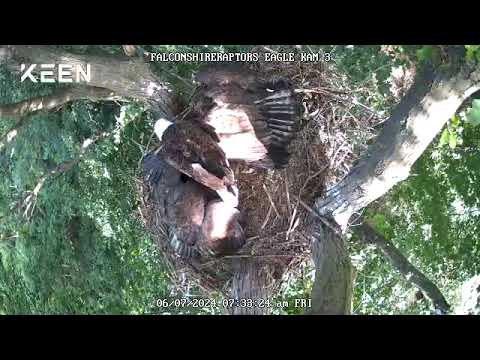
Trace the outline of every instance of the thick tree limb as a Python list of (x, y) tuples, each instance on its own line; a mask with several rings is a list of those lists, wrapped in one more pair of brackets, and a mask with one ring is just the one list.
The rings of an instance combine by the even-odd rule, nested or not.
[(368, 224), (365, 223), (355, 229), (364, 242), (376, 245), (388, 259), (395, 269), (396, 269), (410, 282), (419, 288), (432, 302), (436, 310), (443, 314), (450, 312), (450, 306), (436, 285), (412, 264), (408, 260), (391, 242), (386, 239)]
[(33, 114), (40, 111), (48, 111), (59, 107), (69, 102), (82, 99), (95, 101), (102, 100), (111, 100), (120, 99), (111, 90), (93, 87), (76, 87), (61, 90), (51, 95), (30, 99), (17, 103), (4, 105), (0, 106), (0, 119), (3, 117), (20, 117), (20, 121), (7, 131), (6, 135), (0, 139), (0, 151), (9, 143), (14, 140), (18, 132), (27, 122), (25, 116)]
[(102, 100), (110, 100), (121, 99), (110, 90), (104, 88), (90, 87), (73, 87), (69, 88), (63, 89), (51, 95), (38, 97), (11, 104), (1, 105), (0, 108), (0, 118), (7, 117), (20, 117), (40, 111), (46, 111), (54, 109), (69, 102), (82, 99), (95, 101)]
[[(271, 292), (268, 287), (269, 282), (268, 279), (269, 265), (253, 258), (247, 258), (243, 259), (234, 259), (235, 272), (232, 285), (232, 294), (234, 299), (257, 300), (263, 301), (271, 298)], [(268, 314), (268, 307), (257, 307), (237, 306), (232, 308), (232, 315), (263, 315)]]
[(426, 72), (420, 76), (387, 121), (381, 133), (368, 153), (349, 174), (346, 178), (332, 188), (328, 190), (325, 197), (316, 201), (316, 210), (321, 214), (331, 218), (345, 231), (352, 214), (363, 208), (389, 191), (395, 184), (406, 179), (414, 162), (420, 157), (430, 143), (463, 102), (475, 92), (480, 89), (480, 69), (465, 68), (453, 74), (449, 73), (434, 74), (432, 70)]
[[(460, 71), (435, 74), (431, 69), (421, 74), (387, 121), (375, 144), (371, 146), (368, 153), (346, 177), (327, 192), (325, 197), (316, 200), (313, 212), (337, 224), (343, 233), (347, 229), (349, 219), (352, 215), (389, 191), (394, 185), (408, 177), (411, 167), (446, 123), (468, 97), (480, 89), (480, 68), (465, 67)], [(351, 289), (353, 284), (352, 269), (342, 243), (336, 232), (318, 221), (312, 232), (313, 247), (316, 272), (312, 296), (312, 314), (342, 313), (344, 302), (350, 302), (349, 306), (344, 307), (344, 313), (348, 313), (351, 303), (351, 299), (345, 295), (345, 289)]]
[(313, 226), (311, 232), (312, 244), (312, 255), (315, 265), (315, 279), (312, 291), (312, 307), (305, 313), (312, 315), (338, 315), (351, 313), (354, 277), (354, 269), (351, 264), (343, 239), (329, 227), (317, 221)]
[(110, 89), (119, 96), (139, 100), (147, 104), (160, 116), (171, 118), (172, 114), (171, 94), (166, 84), (161, 81), (150, 69), (147, 63), (137, 58), (122, 58), (103, 56), (71, 54), (49, 46), (15, 45), (2, 45), (0, 49), (0, 63), (5, 63), (15, 71), (19, 71), (22, 63), (27, 65), (34, 64), (68, 64), (74, 66), (81, 66), (85, 69), (87, 62), (91, 67), (91, 81), (87, 84), (90, 86)]

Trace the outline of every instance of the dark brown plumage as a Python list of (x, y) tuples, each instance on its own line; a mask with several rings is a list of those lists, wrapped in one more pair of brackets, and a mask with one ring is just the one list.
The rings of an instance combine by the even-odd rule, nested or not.
[(234, 207), (238, 205), (238, 191), (235, 185), (234, 173), (231, 168), (223, 150), (218, 144), (219, 139), (213, 128), (209, 125), (196, 120), (192, 117), (197, 115), (193, 114), (191, 116), (180, 121), (174, 124), (170, 123), (166, 120), (162, 119), (158, 120), (155, 125), (155, 132), (161, 141), (161, 145), (156, 152), (161, 157), (169, 164), (184, 174), (190, 177), (199, 183), (217, 192), (222, 199), (230, 203)]
[(156, 154), (149, 154), (143, 159), (144, 176), (146, 181), (151, 187), (151, 193), (154, 206), (162, 220), (168, 225), (168, 241), (177, 254), (183, 257), (192, 257), (202, 255), (214, 255), (218, 256), (233, 253), (243, 246), (245, 238), (241, 224), (239, 211), (230, 205), (220, 200), (215, 192), (181, 173)]
[(220, 140), (219, 144), (225, 153), (227, 158), (231, 160), (241, 160), (256, 166), (267, 168), (280, 168), (285, 166), (288, 162), (289, 157), (288, 148), (298, 129), (298, 125), (301, 115), (301, 104), (287, 80), (281, 80), (266, 82), (259, 80), (256, 74), (239, 65), (233, 64), (209, 65), (197, 74), (196, 79), (201, 84), (193, 102), (192, 107), (198, 115), (196, 119), (213, 127)]

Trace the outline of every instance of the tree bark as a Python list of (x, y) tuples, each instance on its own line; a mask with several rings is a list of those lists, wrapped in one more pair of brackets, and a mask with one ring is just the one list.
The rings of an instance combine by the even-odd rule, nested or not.
[[(269, 265), (253, 258), (246, 258), (244, 259), (236, 259), (234, 263), (235, 274), (234, 274), (232, 286), (232, 294), (234, 299), (250, 301), (260, 300), (261, 301), (270, 299), (271, 295), (268, 278), (269, 272)], [(232, 315), (263, 315), (268, 314), (268, 309), (265, 307), (252, 306), (254, 307), (244, 306), (245, 304), (240, 303), (241, 306), (234, 306), (232, 309)]]
[(436, 74), (432, 71), (427, 71), (419, 77), (387, 121), (375, 144), (371, 146), (368, 152), (352, 170), (348, 176), (332, 188), (328, 190), (325, 197), (316, 201), (316, 209), (320, 214), (332, 218), (344, 231), (347, 227), (348, 221), (352, 215), (386, 193), (396, 184), (406, 179), (414, 162), (418, 159), (445, 124), (455, 113), (461, 104), (472, 94), (480, 89), (480, 69), (473, 70), (469, 68), (465, 68), (453, 74), (449, 73)]
[(80, 55), (68, 53), (52, 47), (46, 46), (18, 45), (2, 45), (0, 49), (0, 62), (6, 63), (13, 71), (20, 72), (20, 64), (25, 63), (27, 67), (31, 64), (66, 64), (85, 67), (87, 63), (91, 65), (91, 81), (87, 84), (91, 86), (109, 89), (119, 96), (136, 99), (145, 103), (159, 116), (171, 118), (173, 113), (171, 93), (167, 85), (160, 80), (150, 69), (147, 63), (137, 58), (121, 58), (110, 56)]
[(90, 87), (73, 87), (71, 88), (63, 89), (51, 95), (38, 97), (11, 104), (1, 105), (0, 108), (0, 119), (3, 117), (20, 117), (40, 111), (49, 111), (72, 101), (79, 100), (90, 100), (94, 101), (103, 100), (109, 100), (120, 99), (112, 91), (104, 88)]
[(104, 100), (111, 100), (120, 99), (111, 90), (93, 87), (72, 87), (74, 88), (63, 89), (52, 95), (44, 96), (31, 99), (12, 104), (8, 104), (0, 106), (0, 119), (4, 117), (21, 118), (12, 128), (10, 128), (7, 132), (0, 140), (0, 152), (9, 143), (14, 140), (19, 130), (28, 123), (26, 116), (42, 111), (49, 111), (72, 101), (84, 99), (93, 101)]
[[(323, 223), (333, 222), (343, 233), (347, 229), (349, 220), (352, 215), (389, 191), (395, 184), (406, 179), (412, 166), (439, 132), (447, 121), (467, 98), (480, 89), (480, 69), (466, 66), (460, 70), (435, 74), (430, 68), (420, 75), (387, 121), (375, 144), (371, 146), (368, 152), (344, 179), (327, 191), (326, 196), (316, 200), (313, 211), (323, 218)], [(341, 313), (344, 304), (344, 314), (349, 313), (350, 306), (343, 303), (350, 300), (344, 294), (346, 289), (351, 289), (353, 285), (352, 271), (340, 237), (329, 225), (325, 230), (325, 225), (318, 225), (312, 229), (313, 255), (316, 267), (316, 272), (312, 294), (312, 309), (309, 313), (322, 314)]]
[(312, 225), (311, 235), (312, 247), (312, 255), (315, 266), (315, 279), (312, 291), (312, 307), (306, 311), (306, 314), (313, 315), (333, 315), (350, 314), (351, 312), (353, 290), (354, 272), (348, 253), (346, 249), (344, 239), (338, 235), (335, 231), (318, 221)]
[(386, 239), (368, 224), (364, 223), (359, 227), (357, 227), (357, 232), (361, 237), (364, 242), (373, 244), (377, 246), (387, 258), (396, 270), (398, 270), (405, 278), (407, 280), (419, 288), (432, 302), (435, 308), (439, 313), (444, 314), (448, 313), (450, 310), (450, 306), (437, 286), (412, 264), (408, 260), (391, 242)]

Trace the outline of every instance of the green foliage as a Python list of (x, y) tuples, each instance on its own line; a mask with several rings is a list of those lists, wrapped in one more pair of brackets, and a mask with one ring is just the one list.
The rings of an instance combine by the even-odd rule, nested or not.
[(463, 129), (464, 128), (459, 126), (460, 122), (460, 116), (455, 114), (450, 121), (448, 126), (445, 128), (441, 134), (438, 146), (440, 148), (448, 144), (451, 149), (454, 149), (458, 144), (462, 144), (463, 140), (461, 136)]
[[(157, 313), (165, 311), (154, 305), (157, 299), (175, 295), (175, 290), (171, 286), (156, 246), (144, 229), (138, 215), (138, 203), (134, 179), (138, 174), (138, 163), (142, 150), (138, 144), (146, 145), (151, 132), (151, 121), (140, 106), (133, 104), (120, 107), (116, 104), (81, 101), (63, 107), (62, 111), (34, 116), (20, 129), (15, 141), (7, 145), (0, 153), (0, 279), (0, 312), (8, 314), (126, 314)], [(46, 182), (37, 199), (34, 214), (30, 222), (26, 222), (16, 207), (23, 199), (27, 191), (33, 190), (39, 178), (48, 171), (63, 162), (77, 157), (83, 141), (101, 131), (113, 132), (112, 136), (97, 144), (81, 163), (66, 173)], [(3, 67), (1, 72), (0, 102), (7, 103), (49, 93), (56, 87), (20, 82)], [(1, 119), (0, 136), (16, 123), (13, 119)], [(171, 314), (180, 310), (167, 309)], [(78, 53), (86, 49), (77, 48)]]
[(393, 103), (393, 99), (389, 89), (390, 85), (388, 81), (393, 67), (405, 65), (405, 61), (397, 54), (402, 54), (406, 51), (401, 47), (393, 47), (394, 54), (389, 53), (379, 45), (373, 45), (363, 46), (351, 45), (349, 46), (334, 46), (325, 50), (333, 52), (334, 60), (339, 69), (347, 75), (352, 84), (352, 88), (364, 88), (368, 89), (366, 98), (359, 98), (359, 101), (368, 104), (377, 110), (381, 113), (387, 111)]
[(440, 64), (441, 61), (440, 50), (438, 46), (426, 45), (417, 50), (416, 53), (419, 63), (425, 63), (429, 62), (436, 65)]
[[(432, 145), (415, 164), (410, 178), (397, 186), (385, 197), (373, 204), (372, 209), (366, 212), (366, 216), (379, 232), (394, 243), (410, 261), (436, 283), (451, 303), (455, 304), (458, 289), (464, 281), (477, 274), (480, 270), (478, 259), (480, 248), (479, 230), (480, 218), (479, 186), (480, 182), (480, 158), (478, 154), (480, 135), (479, 127), (466, 126), (463, 135), (463, 147), (440, 147)], [(355, 291), (354, 307), (357, 313), (426, 314), (431, 313), (431, 306), (427, 301), (419, 302), (412, 301), (416, 289), (398, 274), (375, 248), (370, 246), (366, 248), (353, 242), (352, 249), (360, 270)], [(458, 126), (460, 122), (452, 119), (452, 127)]]
[(284, 283), (282, 288), (279, 293), (274, 299), (273, 303), (277, 306), (272, 311), (273, 314), (289, 315), (299, 315), (304, 314), (307, 309), (303, 306), (301, 306), (301, 301), (311, 299), (311, 292), (313, 285), (314, 275), (315, 269), (313, 263), (307, 263), (302, 268), (299, 274), (295, 276), (289, 276)]
[(465, 45), (466, 51), (466, 57), (467, 61), (472, 62), (480, 62), (480, 45)]
[[(34, 115), (18, 132), (16, 139), (0, 150), (0, 314), (133, 314), (218, 313), (217, 309), (163, 308), (156, 306), (156, 299), (180, 297), (171, 283), (157, 248), (140, 220), (135, 179), (139, 174), (139, 159), (150, 138), (152, 120), (139, 104), (79, 101), (51, 113)], [(394, 189), (364, 214), (381, 234), (391, 241), (453, 301), (459, 284), (479, 273), (478, 257), (480, 253), (479, 229), (480, 139), (480, 101), (475, 99), (454, 116), (435, 144), (428, 149), (415, 165), (412, 176)], [(358, 100), (387, 115), (396, 101), (391, 94), (389, 78), (393, 68), (416, 62), (438, 63), (440, 57), (439, 48), (434, 46), (351, 46), (311, 46), (313, 52), (322, 49), (333, 53), (335, 65), (348, 76), (353, 87), (366, 89)], [(358, 270), (354, 301), (354, 313), (431, 313), (429, 303), (411, 301), (415, 289), (395, 271), (375, 248), (351, 241), (352, 258)], [(32, 219), (27, 223), (17, 206), (34, 187), (41, 176), (61, 163), (78, 157), (82, 142), (104, 130), (112, 135), (96, 144), (81, 163), (68, 172), (46, 182), (37, 199)], [(57, 84), (19, 83), (17, 75), (0, 66), (0, 105), (48, 94), (61, 87)], [(288, 301), (288, 306), (275, 311), (282, 314), (300, 314), (305, 310), (295, 306), (294, 299), (309, 299), (314, 271), (310, 265), (298, 278), (288, 280), (276, 302)], [(153, 63), (154, 70), (187, 96), (191, 90), (186, 86), (201, 63)], [(144, 45), (144, 50), (157, 52), (176, 51), (249, 51), (253, 46), (195, 45), (188, 46)], [(121, 55), (123, 51), (120, 45), (83, 46), (63, 45), (58, 48), (81, 54), (106, 54)], [(466, 45), (467, 61), (480, 61), (480, 45)], [(0, 138), (16, 123), (16, 119), (0, 119)], [(192, 288), (191, 296), (199, 293)]]
[(463, 134), (465, 127), (477, 127), (480, 123), (480, 99), (473, 99), (469, 102), (472, 106), (464, 106), (465, 110), (460, 111), (451, 118), (446, 128), (442, 132), (437, 146), (440, 148), (448, 144), (451, 149), (453, 149), (458, 145), (463, 145)]
[(472, 107), (467, 109), (466, 116), (466, 122), (474, 127), (479, 125), (480, 123), (480, 99), (474, 99), (472, 102)]

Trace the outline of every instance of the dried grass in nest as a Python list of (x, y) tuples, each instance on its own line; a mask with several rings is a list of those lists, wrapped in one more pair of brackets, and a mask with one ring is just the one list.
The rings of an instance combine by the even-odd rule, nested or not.
[[(313, 205), (315, 199), (321, 196), (327, 187), (332, 185), (347, 174), (355, 161), (366, 146), (366, 142), (376, 134), (375, 126), (382, 121), (381, 117), (366, 106), (359, 103), (348, 86), (347, 79), (336, 72), (333, 67), (323, 63), (280, 63), (260, 61), (249, 65), (266, 78), (279, 77), (288, 78), (301, 94), (305, 110), (300, 132), (290, 147), (291, 157), (287, 169), (271, 171), (254, 170), (240, 164), (235, 169), (240, 191), (240, 208), (247, 220), (246, 227), (247, 243), (238, 254), (217, 259), (203, 259), (198, 262), (189, 262), (176, 256), (165, 241), (164, 225), (159, 223), (155, 211), (148, 202), (143, 201), (142, 210), (145, 226), (152, 232), (171, 271), (170, 277), (179, 291), (185, 293), (195, 284), (209, 296), (214, 292), (229, 295), (229, 287), (233, 274), (232, 259), (246, 257), (257, 257), (276, 270), (277, 275), (272, 277), (272, 286), (278, 290), (282, 281), (282, 274), (298, 271), (310, 258), (310, 245), (307, 233), (308, 207)], [(141, 192), (145, 197), (145, 188)]]

